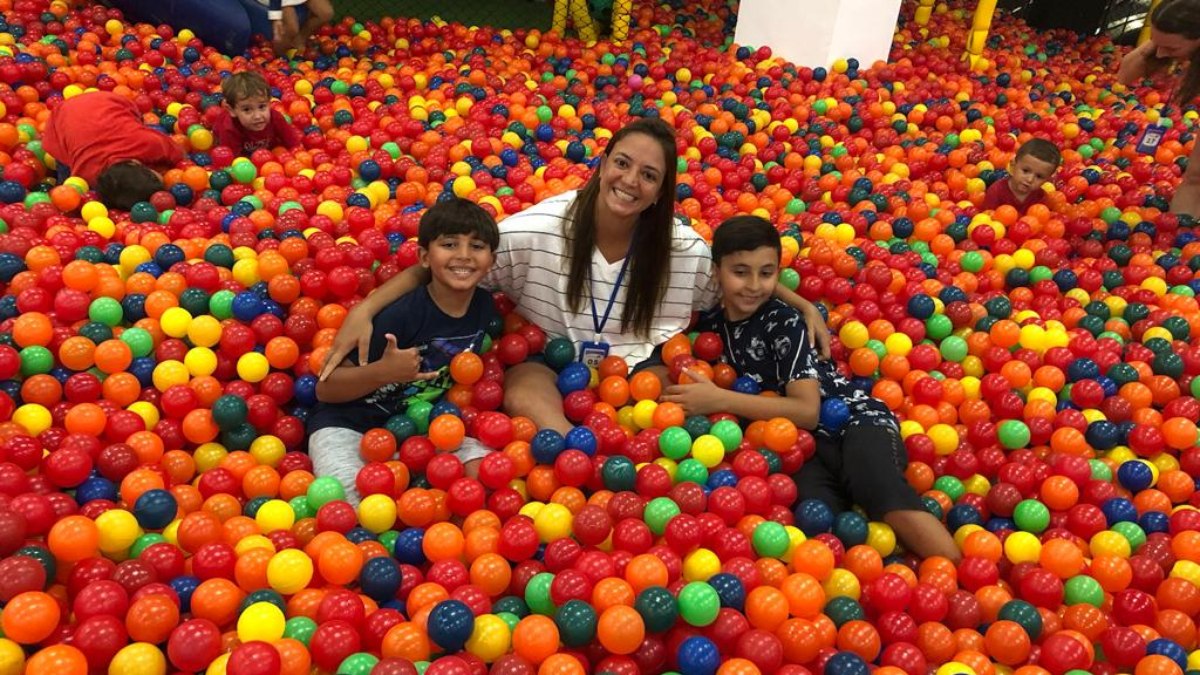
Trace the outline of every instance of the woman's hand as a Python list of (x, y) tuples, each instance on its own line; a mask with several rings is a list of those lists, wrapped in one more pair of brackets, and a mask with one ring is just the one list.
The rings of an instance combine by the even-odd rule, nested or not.
[(1162, 66), (1165, 61), (1157, 58), (1158, 45), (1152, 40), (1148, 40), (1124, 56), (1120, 64), (1117, 77), (1118, 81), (1127, 86), (1135, 86), (1143, 79)]
[(831, 336), (824, 317), (814, 304), (809, 303), (807, 308), (801, 311), (812, 344), (818, 351), (821, 357), (828, 359), (831, 355)]
[(373, 316), (364, 303), (360, 303), (347, 313), (342, 325), (339, 329), (322, 365), (318, 379), (323, 382), (351, 352), (357, 348), (359, 366), (364, 366), (368, 363), (370, 342), (373, 330)]

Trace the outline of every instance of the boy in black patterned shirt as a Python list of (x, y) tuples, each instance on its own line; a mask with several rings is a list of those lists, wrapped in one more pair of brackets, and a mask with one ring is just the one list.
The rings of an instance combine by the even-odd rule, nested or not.
[[(894, 414), (881, 402), (855, 386), (829, 361), (823, 359), (811, 348), (801, 314), (772, 295), (778, 279), (781, 246), (778, 233), (770, 223), (755, 216), (739, 216), (722, 223), (715, 232), (712, 251), (722, 295), (720, 306), (702, 316), (696, 329), (718, 333), (723, 342), (723, 360), (757, 383), (760, 389), (780, 396), (761, 396), (722, 389), (695, 372), (688, 375), (698, 383), (670, 386), (662, 400), (680, 403), (688, 414), (731, 413), (753, 421), (784, 417), (803, 428), (815, 431), (817, 451), (796, 476), (801, 499), (819, 499), (840, 513), (855, 503), (865, 508), (871, 518), (888, 523), (908, 549), (921, 556), (940, 555), (957, 561), (960, 556), (956, 543), (938, 519), (928, 512), (903, 475), (908, 459)], [(822, 401), (841, 401), (845, 405), (826, 404), (827, 412), (822, 420)]]

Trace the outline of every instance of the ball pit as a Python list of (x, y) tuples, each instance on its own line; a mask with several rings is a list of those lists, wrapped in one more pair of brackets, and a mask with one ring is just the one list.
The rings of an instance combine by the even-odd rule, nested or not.
[[(1133, 93), (1113, 84), (1118, 54), (1107, 41), (1038, 33), (1000, 17), (975, 74), (960, 59), (971, 8), (939, 5), (927, 27), (899, 26), (889, 64), (796, 68), (759, 49), (726, 45), (730, 8), (637, 4), (629, 43), (588, 45), (535, 31), (472, 30), (439, 21), (344, 22), (323, 31), (313, 55), (266, 71), (283, 110), (307, 131), (303, 149), (238, 158), (211, 144), (220, 74), (268, 59), (260, 49), (231, 60), (182, 31), (125, 23), (117, 11), (54, 0), (0, 1), (0, 673), (386, 673), (390, 674), (765, 673), (1175, 673), (1200, 669), (1200, 497), (1198, 304), (1200, 249), (1192, 220), (1164, 213), (1198, 118), (1150, 90)], [(470, 198), (501, 217), (584, 182), (607, 138), (631, 116), (660, 115), (679, 129), (678, 208), (703, 235), (731, 214), (757, 213), (780, 225), (784, 283), (827, 308), (835, 358), (855, 380), (897, 412), (910, 462), (907, 478), (957, 538), (962, 562), (904, 556), (888, 526), (798, 497), (789, 477), (814, 450), (812, 435), (780, 420), (742, 426), (729, 416), (691, 417), (659, 399), (659, 381), (610, 358), (593, 371), (574, 362), (575, 349), (506, 310), (488, 351), (455, 358), (445, 402), (415, 406), (364, 436), (357, 511), (333, 478), (315, 478), (304, 450), (304, 417), (315, 402), (315, 370), (352, 303), (417, 260), (415, 233), (422, 208), (445, 195)], [(55, 102), (94, 87), (124, 94), (192, 153), (148, 202), (111, 213), (77, 177), (57, 186), (38, 134)], [(984, 189), (1029, 135), (1051, 138), (1065, 153), (1044, 207), (979, 213)], [(504, 369), (536, 353), (555, 369), (573, 431), (564, 437), (502, 413)], [(707, 366), (718, 385), (757, 394), (754, 384), (719, 363), (719, 336), (674, 337), (663, 352), (674, 373)], [(494, 449), (472, 480), (450, 454), (468, 434)], [(1151, 121), (1170, 127), (1153, 157), (1136, 153), (1137, 131)], [(846, 423), (846, 406), (827, 400), (820, 419), (833, 427)]]

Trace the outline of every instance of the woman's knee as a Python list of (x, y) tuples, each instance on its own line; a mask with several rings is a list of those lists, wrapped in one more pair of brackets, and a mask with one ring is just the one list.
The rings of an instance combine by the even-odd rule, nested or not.
[(526, 363), (515, 366), (506, 372), (504, 384), (504, 398), (506, 407), (518, 406), (532, 402), (545, 402), (555, 397), (562, 399), (557, 390), (554, 372), (544, 365), (533, 363)]
[(331, 21), (334, 15), (334, 9), (330, 0), (309, 0), (307, 7), (309, 14), (313, 21), (318, 21), (323, 24)]

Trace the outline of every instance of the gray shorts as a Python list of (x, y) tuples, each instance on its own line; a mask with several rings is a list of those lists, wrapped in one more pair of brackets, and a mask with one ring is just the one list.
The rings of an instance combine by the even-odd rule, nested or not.
[[(336, 427), (326, 427), (314, 432), (309, 439), (309, 454), (313, 464), (314, 475), (318, 477), (329, 476), (336, 478), (343, 487), (348, 502), (357, 508), (360, 500), (356, 487), (356, 476), (365, 464), (360, 449), (363, 434), (351, 429)], [(493, 451), (474, 438), (465, 437), (460, 448), (451, 453), (464, 464), (484, 457)]]

